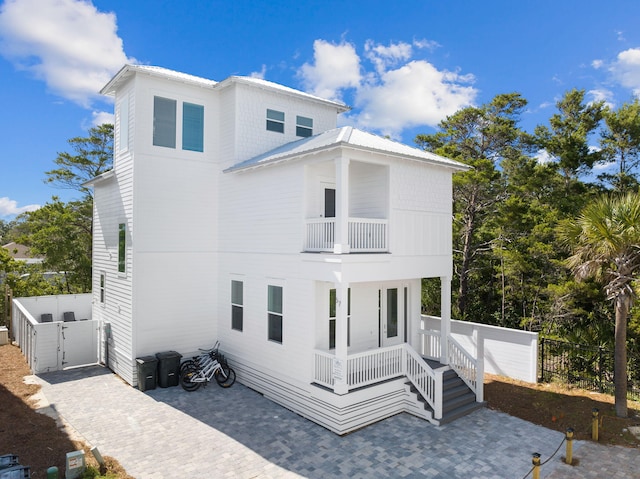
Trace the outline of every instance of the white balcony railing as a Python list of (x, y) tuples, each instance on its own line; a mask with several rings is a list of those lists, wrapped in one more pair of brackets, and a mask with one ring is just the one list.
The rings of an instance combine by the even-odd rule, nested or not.
[[(388, 221), (384, 219), (348, 218), (348, 236), (347, 241), (351, 252), (388, 252)], [(306, 220), (306, 232), (304, 250), (315, 252), (333, 252), (335, 244), (343, 242), (335, 234), (336, 230), (335, 226), (336, 218), (314, 218)]]
[[(442, 385), (443, 379), (441, 371), (435, 371), (407, 344), (402, 344), (397, 346), (387, 347), (350, 355), (347, 358), (347, 362), (345, 379), (347, 384), (348, 390), (352, 390), (398, 377), (406, 376), (418, 390), (423, 397), (434, 410), (434, 416), (439, 420), (442, 416)], [(335, 384), (334, 377), (334, 356), (324, 351), (316, 350), (314, 356), (314, 382), (333, 389)]]

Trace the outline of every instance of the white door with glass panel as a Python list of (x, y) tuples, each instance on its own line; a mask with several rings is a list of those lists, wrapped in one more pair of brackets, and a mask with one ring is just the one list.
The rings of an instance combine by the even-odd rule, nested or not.
[(394, 288), (382, 288), (380, 291), (380, 336), (381, 340), (380, 342), (382, 347), (398, 345), (405, 341), (405, 315), (404, 313), (405, 309), (404, 290), (395, 286)]

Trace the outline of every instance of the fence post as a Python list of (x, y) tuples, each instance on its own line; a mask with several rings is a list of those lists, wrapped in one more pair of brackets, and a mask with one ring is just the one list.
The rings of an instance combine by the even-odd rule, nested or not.
[(603, 381), (603, 370), (604, 366), (603, 361), (603, 348), (599, 346), (598, 374), (599, 390), (600, 394), (604, 392)]
[(544, 338), (540, 338), (540, 351), (541, 349), (540, 356), (540, 382), (544, 382), (545, 381), (544, 377), (544, 373), (545, 347), (545, 338), (543, 337)]

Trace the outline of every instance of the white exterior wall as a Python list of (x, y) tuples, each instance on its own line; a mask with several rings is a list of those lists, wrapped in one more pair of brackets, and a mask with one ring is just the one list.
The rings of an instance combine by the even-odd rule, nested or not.
[[(475, 330), (479, 339), (484, 342), (484, 372), (509, 377), (533, 383), (537, 382), (538, 376), (537, 372), (538, 364), (538, 333), (499, 327), (465, 321), (451, 320), (451, 335), (457, 341), (468, 351), (475, 356), (478, 346), (474, 343), (473, 336)], [(428, 330), (440, 330), (440, 319), (428, 316), (423, 316), (424, 328)]]
[[(287, 143), (301, 139), (296, 134), (296, 116), (301, 116), (313, 119), (313, 133), (315, 134), (335, 128), (337, 123), (337, 115), (336, 108), (311, 101), (306, 101), (299, 98), (279, 94), (267, 90), (252, 88), (246, 85), (238, 84), (231, 87), (235, 89), (235, 138), (234, 157), (225, 159), (227, 167), (239, 162), (253, 157)], [(266, 112), (267, 108), (285, 113), (285, 133), (266, 131)]]
[[(134, 259), (133, 290), (134, 356), (138, 357), (168, 350), (185, 351), (196, 345), (212, 344), (216, 337), (214, 311), (217, 298), (216, 271), (218, 180), (218, 105), (217, 96), (209, 89), (190, 85), (170, 83), (152, 78), (142, 77), (136, 81), (136, 122), (134, 193), (133, 214), (135, 225), (131, 245)], [(153, 146), (153, 103), (154, 95), (176, 100), (176, 149)], [(182, 109), (184, 101), (204, 106), (204, 152), (182, 150)]]

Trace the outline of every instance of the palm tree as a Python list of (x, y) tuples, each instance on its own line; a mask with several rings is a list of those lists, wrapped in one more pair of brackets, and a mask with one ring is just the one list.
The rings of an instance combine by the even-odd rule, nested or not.
[(615, 308), (615, 363), (614, 367), (616, 416), (627, 417), (627, 356), (626, 351), (627, 323), (630, 309), (634, 298), (633, 281), (638, 275), (640, 268), (640, 195), (632, 193), (622, 196), (604, 196), (587, 205), (577, 219), (563, 223), (560, 229), (560, 236), (571, 249), (573, 254), (567, 259), (567, 264), (578, 279), (593, 277), (602, 281), (608, 299), (613, 300)]

